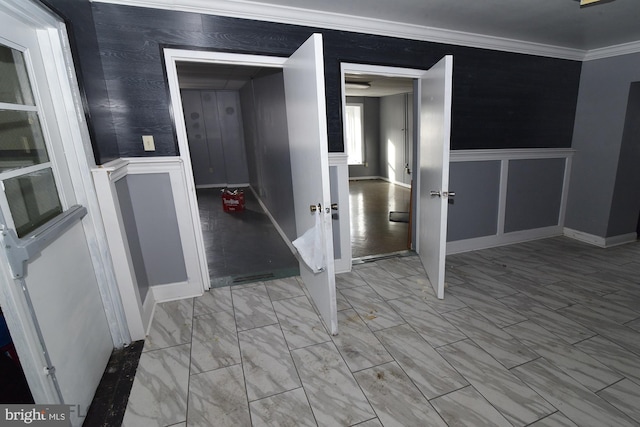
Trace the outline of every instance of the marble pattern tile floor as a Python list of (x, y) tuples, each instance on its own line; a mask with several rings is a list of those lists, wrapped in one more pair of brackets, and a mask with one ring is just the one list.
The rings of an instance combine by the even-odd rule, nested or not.
[(609, 249), (594, 248), (565, 238), (552, 238), (447, 257), (447, 290), (444, 302), (435, 298), (416, 256), (372, 261), (337, 277), (340, 335), (328, 335), (299, 277), (212, 289), (202, 297), (159, 304), (140, 360), (124, 417), (123, 426), (365, 426), (640, 426), (640, 290), (640, 242)]

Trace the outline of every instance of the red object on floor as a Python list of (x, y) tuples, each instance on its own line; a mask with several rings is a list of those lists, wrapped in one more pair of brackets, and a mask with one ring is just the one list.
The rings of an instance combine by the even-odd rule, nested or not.
[(245, 207), (245, 199), (243, 190), (234, 190), (224, 189), (222, 192), (222, 196), (223, 208), (225, 212), (234, 212), (243, 211)]

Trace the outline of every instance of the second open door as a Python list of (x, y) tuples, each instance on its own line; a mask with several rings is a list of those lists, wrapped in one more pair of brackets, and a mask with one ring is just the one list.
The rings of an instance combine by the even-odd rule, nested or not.
[(449, 190), (449, 163), (453, 62), (453, 57), (449, 55), (444, 57), (420, 78), (419, 162), (418, 203), (417, 250), (428, 277), (438, 298), (444, 298), (445, 263), (448, 199), (454, 195)]

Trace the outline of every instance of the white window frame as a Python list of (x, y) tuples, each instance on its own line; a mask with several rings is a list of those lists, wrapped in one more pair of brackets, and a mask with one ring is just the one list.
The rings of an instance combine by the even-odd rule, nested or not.
[(358, 149), (356, 141), (353, 145), (349, 139), (349, 126), (348, 119), (349, 115), (345, 109), (345, 116), (344, 114), (345, 125), (345, 150), (348, 156), (348, 165), (364, 165), (366, 162), (365, 137), (364, 132), (364, 103), (360, 102), (346, 102), (346, 108), (353, 107), (359, 107), (360, 115), (360, 140), (359, 142), (360, 146), (358, 151), (360, 151), (360, 161), (353, 160), (353, 151)]
[(31, 57), (29, 50), (6, 39), (0, 37), (0, 45), (19, 51), (22, 55), (24, 60), (28, 79), (33, 98), (34, 105), (29, 105), (0, 102), (0, 110), (4, 110), (30, 112), (36, 113), (39, 123), (48, 157), (48, 161), (34, 165), (13, 169), (0, 173), (0, 208), (4, 213), (5, 220), (9, 228), (16, 229), (16, 228), (6, 195), (3, 181), (13, 178), (30, 174), (45, 169), (51, 169), (60, 204), (62, 208), (62, 213), (68, 209), (69, 205), (62, 190), (59, 173), (55, 164), (55, 153), (51, 141), (45, 117), (41, 107), (42, 103), (37, 84)]

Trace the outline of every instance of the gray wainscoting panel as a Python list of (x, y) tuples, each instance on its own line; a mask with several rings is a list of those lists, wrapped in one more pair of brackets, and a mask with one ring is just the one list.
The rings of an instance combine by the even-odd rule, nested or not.
[(169, 174), (164, 173), (130, 175), (126, 177), (139, 242), (149, 286), (174, 283), (186, 281), (187, 276), (183, 250), (181, 243), (175, 206)]
[(457, 192), (453, 202), (449, 204), (448, 219), (447, 241), (454, 241), (493, 235), (497, 234), (501, 161), (490, 161), (454, 162), (450, 163), (450, 179), (449, 190)]
[(525, 159), (527, 160), (509, 160), (506, 208), (505, 213), (505, 232), (510, 232), (533, 229), (558, 225), (559, 219), (566, 163), (565, 159)]
[[(125, 177), (115, 182), (115, 186), (121, 214), (126, 235), (125, 237), (128, 245), (141, 301), (144, 302), (149, 288), (149, 282), (146, 271), (141, 247), (130, 193), (127, 181), (129, 177)], [(117, 230), (107, 230), (107, 232), (117, 232)]]

